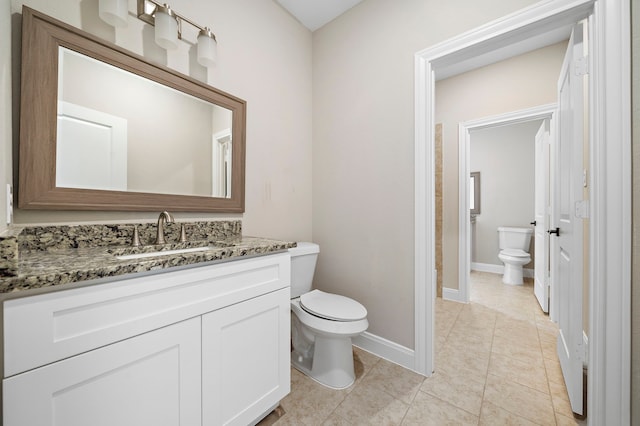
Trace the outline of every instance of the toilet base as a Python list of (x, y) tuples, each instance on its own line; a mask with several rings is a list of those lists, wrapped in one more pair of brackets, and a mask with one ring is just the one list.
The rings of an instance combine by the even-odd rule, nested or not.
[(293, 366), (298, 370), (312, 379), (325, 386), (335, 389), (343, 389), (349, 387), (355, 382), (355, 374), (353, 356), (352, 342), (350, 337), (339, 337), (315, 336), (314, 348), (312, 356), (306, 357), (294, 350), (291, 353), (291, 361)]
[(505, 263), (503, 278), (502, 279), (503, 283), (511, 285), (523, 285), (523, 265), (516, 265)]

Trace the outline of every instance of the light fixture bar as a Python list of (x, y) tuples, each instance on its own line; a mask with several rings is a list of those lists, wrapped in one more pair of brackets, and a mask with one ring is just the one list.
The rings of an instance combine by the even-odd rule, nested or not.
[[(139, 19), (155, 27), (155, 14), (158, 7), (167, 7), (167, 5), (158, 2), (154, 0), (137, 0), (137, 15)], [(215, 42), (216, 40), (215, 34), (207, 27), (201, 26), (190, 19), (180, 14), (173, 9), (171, 9), (178, 21), (178, 38), (182, 40), (182, 21), (184, 21), (196, 28), (202, 32), (206, 32)]]

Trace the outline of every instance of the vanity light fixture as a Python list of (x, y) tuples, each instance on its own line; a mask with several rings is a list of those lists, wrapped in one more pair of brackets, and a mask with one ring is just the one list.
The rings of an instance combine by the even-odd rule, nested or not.
[(116, 27), (127, 27), (128, 0), (99, 0), (99, 15), (101, 19), (110, 25)]
[(163, 6), (157, 6), (154, 16), (155, 26), (155, 42), (160, 46), (166, 50), (175, 50), (178, 46), (178, 22), (176, 15), (170, 7), (166, 4)]
[(168, 50), (177, 48), (177, 40), (182, 38), (182, 23), (185, 22), (199, 30), (197, 38), (197, 59), (200, 64), (206, 67), (213, 65), (216, 61), (217, 41), (214, 33), (207, 27), (200, 26), (188, 18), (171, 9), (169, 5), (159, 3), (154, 0), (137, 0), (137, 14), (138, 18), (145, 22), (155, 26), (155, 40), (158, 45)]

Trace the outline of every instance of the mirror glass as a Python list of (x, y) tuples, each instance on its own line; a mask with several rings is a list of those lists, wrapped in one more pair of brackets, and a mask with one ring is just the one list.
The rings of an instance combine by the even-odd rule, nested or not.
[(56, 167), (56, 187), (127, 191), (166, 194), (208, 196), (229, 198), (231, 193), (231, 139), (232, 111), (60, 46), (59, 50)]
[(18, 206), (25, 209), (210, 212), (244, 213), (246, 125), (246, 102), (241, 99), (141, 56), (27, 7), (23, 5), (19, 174)]

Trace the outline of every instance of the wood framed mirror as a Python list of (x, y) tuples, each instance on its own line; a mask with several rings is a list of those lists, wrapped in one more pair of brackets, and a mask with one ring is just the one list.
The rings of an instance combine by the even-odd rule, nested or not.
[(24, 209), (151, 211), (159, 210), (239, 213), (244, 211), (246, 102), (169, 68), (149, 62), (141, 56), (24, 6), (22, 18), (22, 66), (18, 206)]

